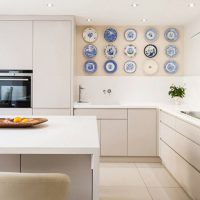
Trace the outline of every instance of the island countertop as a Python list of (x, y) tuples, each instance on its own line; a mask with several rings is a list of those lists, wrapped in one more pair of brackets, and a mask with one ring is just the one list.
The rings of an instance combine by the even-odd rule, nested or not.
[(0, 128), (0, 154), (94, 154), (99, 155), (99, 142), (98, 135), (97, 122), (95, 117), (91, 117), (56, 116), (48, 116), (48, 122), (31, 128)]

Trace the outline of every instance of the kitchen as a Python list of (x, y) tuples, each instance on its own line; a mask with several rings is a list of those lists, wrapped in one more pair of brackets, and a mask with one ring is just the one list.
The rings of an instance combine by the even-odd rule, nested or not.
[[(6, 128), (1, 123), (0, 136), (0, 171), (5, 173), (12, 172), (16, 174), (62, 173), (68, 175), (71, 180), (71, 187), (69, 199), (99, 199), (103, 200), (114, 199), (160, 199), (165, 200), (186, 199), (200, 199), (200, 193), (198, 187), (200, 180), (200, 165), (199, 161), (200, 149), (200, 128), (199, 113), (200, 109), (199, 98), (200, 91), (198, 51), (200, 44), (200, 30), (199, 17), (200, 5), (198, 1), (178, 0), (172, 2), (154, 0), (150, 2), (146, 0), (106, 1), (57, 1), (46, 2), (38, 1), (27, 2), (20, 0), (15, 2), (7, 1), (0, 2), (0, 106), (1, 118), (7, 118), (0, 123), (8, 122), (8, 126), (18, 126), (22, 125), (32, 118), (49, 119), (42, 124), (31, 128)], [(165, 9), (171, 11), (165, 13)], [(104, 16), (100, 13), (104, 10)]]

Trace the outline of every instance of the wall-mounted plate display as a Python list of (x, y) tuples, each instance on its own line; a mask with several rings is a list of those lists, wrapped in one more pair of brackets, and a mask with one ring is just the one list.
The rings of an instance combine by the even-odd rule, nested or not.
[(150, 28), (146, 30), (145, 33), (145, 38), (147, 41), (154, 42), (158, 39), (158, 34), (157, 30), (153, 28)]
[(156, 61), (152, 60), (147, 60), (145, 62), (144, 61), (143, 70), (146, 74), (151, 75), (156, 74), (158, 71), (158, 63), (157, 65)]
[(178, 64), (174, 61), (167, 61), (164, 66), (165, 71), (168, 73), (173, 74), (177, 72), (178, 68)]
[(87, 42), (91, 43), (96, 41), (98, 36), (98, 35), (95, 29), (90, 27), (88, 28), (86, 28), (83, 32), (83, 39)]
[(95, 61), (89, 60), (85, 62), (84, 67), (85, 72), (89, 73), (93, 73), (96, 72), (97, 68), (97, 65)]
[(104, 33), (104, 39), (109, 42), (114, 42), (117, 38), (117, 31), (113, 28), (109, 27), (111, 28), (107, 28)]
[(127, 41), (134, 41), (137, 37), (137, 33), (135, 29), (127, 29), (126, 31), (125, 29), (124, 36)]
[(107, 45), (104, 50), (104, 55), (105, 53), (106, 58), (111, 59), (115, 57), (117, 53), (117, 48), (113, 45)]
[(149, 57), (147, 58), (152, 58), (156, 56), (157, 54), (157, 47), (154, 45), (150, 44), (148, 45), (144, 48), (144, 52), (145, 56)]
[(127, 73), (134, 73), (136, 70), (137, 66), (135, 62), (133, 61), (128, 61), (124, 63), (124, 71)]
[(108, 73), (114, 73), (117, 69), (117, 63), (113, 60), (109, 60), (105, 62), (104, 66), (104, 70)]
[(177, 55), (178, 51), (177, 47), (174, 45), (170, 45), (166, 47), (165, 52), (168, 57), (175, 57)]
[(95, 46), (91, 44), (87, 45), (86, 45), (83, 50), (83, 52), (84, 56), (88, 58), (92, 58), (96, 56), (97, 54), (97, 50), (96, 46)]
[(135, 56), (136, 56), (137, 52), (137, 49), (134, 45), (130, 44), (132, 45), (127, 45), (124, 50), (124, 53), (127, 57), (131, 58)]
[(170, 42), (174, 42), (178, 40), (179, 38), (179, 33), (177, 29), (175, 28), (168, 28), (165, 32), (165, 34), (164, 35), (166, 40)]

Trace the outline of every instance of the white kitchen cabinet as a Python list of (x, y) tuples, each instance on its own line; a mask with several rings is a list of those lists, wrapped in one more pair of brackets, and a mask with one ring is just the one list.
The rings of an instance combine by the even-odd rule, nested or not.
[(70, 84), (71, 75), (72, 53), (72, 25), (71, 21), (34, 21), (33, 24), (33, 88), (33, 108), (52, 108), (56, 109), (63, 108), (70, 108), (70, 99), (71, 101), (70, 92), (71, 87)]
[(127, 154), (127, 120), (101, 120), (101, 133), (100, 131), (101, 139), (101, 156), (126, 156)]
[(28, 69), (32, 69), (32, 21), (0, 21), (0, 69)]
[(68, 115), (66, 116), (70, 115), (70, 111), (72, 110), (68, 109), (33, 109), (33, 115), (39, 116), (50, 115), (66, 115), (64, 116)]
[(157, 113), (156, 109), (128, 109), (128, 156), (157, 156)]

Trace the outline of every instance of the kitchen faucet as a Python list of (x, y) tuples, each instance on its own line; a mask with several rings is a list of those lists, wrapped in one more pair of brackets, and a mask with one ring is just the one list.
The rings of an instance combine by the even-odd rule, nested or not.
[(86, 89), (84, 88), (80, 85), (79, 86), (79, 94), (78, 103), (88, 103), (85, 101), (80, 100), (83, 98), (81, 98), (82, 92), (82, 90)]

